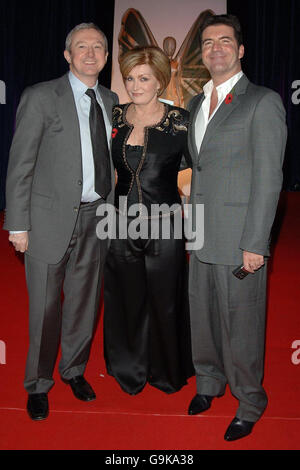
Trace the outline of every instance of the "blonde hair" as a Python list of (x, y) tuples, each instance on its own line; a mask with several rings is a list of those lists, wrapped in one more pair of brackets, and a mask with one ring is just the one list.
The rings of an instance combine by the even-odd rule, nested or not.
[(160, 87), (158, 94), (159, 97), (167, 87), (170, 81), (171, 75), (171, 68), (169, 59), (165, 53), (160, 48), (153, 46), (146, 46), (142, 47), (137, 47), (127, 51), (124, 55), (119, 58), (120, 68), (121, 73), (124, 80), (127, 78), (133, 68), (138, 65), (148, 64), (151, 68), (155, 77), (159, 81)]

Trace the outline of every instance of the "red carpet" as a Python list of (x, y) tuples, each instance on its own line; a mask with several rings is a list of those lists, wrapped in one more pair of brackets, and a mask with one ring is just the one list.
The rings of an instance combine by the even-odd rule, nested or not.
[[(5, 450), (48, 449), (106, 449), (133, 450), (148, 449), (152, 450), (241, 449), (300, 449), (300, 352), (295, 354), (298, 364), (292, 364), (292, 343), (298, 339), (300, 351), (300, 249), (300, 193), (283, 193), (278, 213), (278, 223), (282, 224), (270, 269), (266, 353), (265, 385), (269, 398), (269, 405), (262, 419), (258, 422), (250, 436), (234, 443), (225, 443), (223, 435), (237, 408), (237, 403), (228, 390), (225, 396), (214, 401), (211, 409), (201, 416), (191, 417), (186, 415), (186, 409), (195, 392), (195, 381), (193, 377), (179, 393), (168, 396), (148, 385), (139, 396), (132, 397), (123, 393), (116, 382), (106, 374), (102, 354), (101, 323), (96, 334), (86, 376), (97, 393), (97, 400), (91, 403), (80, 402), (74, 398), (69, 388), (55, 374), (56, 384), (49, 394), (50, 417), (44, 422), (31, 422), (26, 413), (26, 395), (22, 385), (27, 349), (27, 298), (22, 257), (17, 257), (7, 240), (7, 232), (0, 231), (1, 270), (0, 339), (6, 345), (6, 364), (1, 364), (4, 360), (4, 355), (0, 353), (0, 448)], [(4, 344), (0, 343), (0, 351)]]

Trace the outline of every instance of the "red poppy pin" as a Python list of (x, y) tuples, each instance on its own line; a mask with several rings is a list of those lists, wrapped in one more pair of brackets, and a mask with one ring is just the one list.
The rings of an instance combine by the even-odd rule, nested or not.
[(112, 138), (114, 139), (116, 136), (118, 132), (118, 129), (117, 128), (113, 128), (112, 131)]
[(231, 92), (227, 94), (225, 99), (225, 103), (228, 104), (230, 104), (232, 102), (233, 98), (233, 93)]

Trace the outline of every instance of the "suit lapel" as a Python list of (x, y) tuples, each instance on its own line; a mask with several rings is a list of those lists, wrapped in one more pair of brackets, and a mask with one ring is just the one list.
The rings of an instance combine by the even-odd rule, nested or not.
[(70, 145), (76, 146), (76, 150), (81, 147), (80, 142), (81, 142), (79, 121), (74, 97), (69, 79), (66, 73), (59, 81), (57, 86), (56, 91), (58, 97), (57, 102), (57, 110), (59, 114), (63, 124), (64, 128), (73, 131), (73, 137), (70, 141)]
[(200, 151), (201, 154), (201, 151), (213, 136), (216, 130), (230, 115), (233, 111), (239, 104), (239, 100), (237, 96), (236, 95), (231, 104), (226, 104), (224, 100), (223, 102), (218, 110), (208, 125), (203, 139)]
[(111, 98), (106, 91), (100, 84), (98, 88), (102, 101), (106, 111), (107, 116), (109, 120), (110, 124), (112, 124), (112, 102)]
[(198, 152), (196, 144), (195, 128), (195, 124), (196, 118), (201, 107), (205, 97), (204, 94), (200, 94), (190, 110), (190, 115), (191, 129), (189, 135), (189, 143), (191, 150), (191, 155), (198, 155)]
[(233, 96), (232, 102), (227, 104), (224, 100), (214, 116), (208, 125), (202, 142), (199, 154), (199, 160), (201, 159), (201, 155), (202, 151), (205, 147), (209, 141), (214, 135), (219, 126), (226, 121), (234, 110), (239, 106), (240, 102), (239, 95), (244, 94), (246, 91), (249, 82), (246, 76), (244, 74), (234, 87)]
[[(79, 120), (72, 88), (67, 74), (58, 81), (56, 89), (56, 109), (61, 121), (63, 128), (63, 136), (67, 151), (63, 153), (68, 156), (68, 165), (69, 171), (73, 171), (74, 174), (78, 175), (82, 174), (82, 159), (81, 140)], [(73, 158), (69, 158), (71, 154)]]

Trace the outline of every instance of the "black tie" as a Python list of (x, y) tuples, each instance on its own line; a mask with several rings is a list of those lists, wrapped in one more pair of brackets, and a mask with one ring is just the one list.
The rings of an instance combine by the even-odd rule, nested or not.
[(111, 190), (111, 170), (110, 159), (107, 141), (107, 137), (103, 114), (102, 110), (96, 99), (95, 91), (93, 89), (89, 89), (85, 92), (91, 99), (91, 104), (89, 118), (90, 130), (92, 145), (94, 162), (95, 172), (95, 190), (101, 197), (105, 199)]

